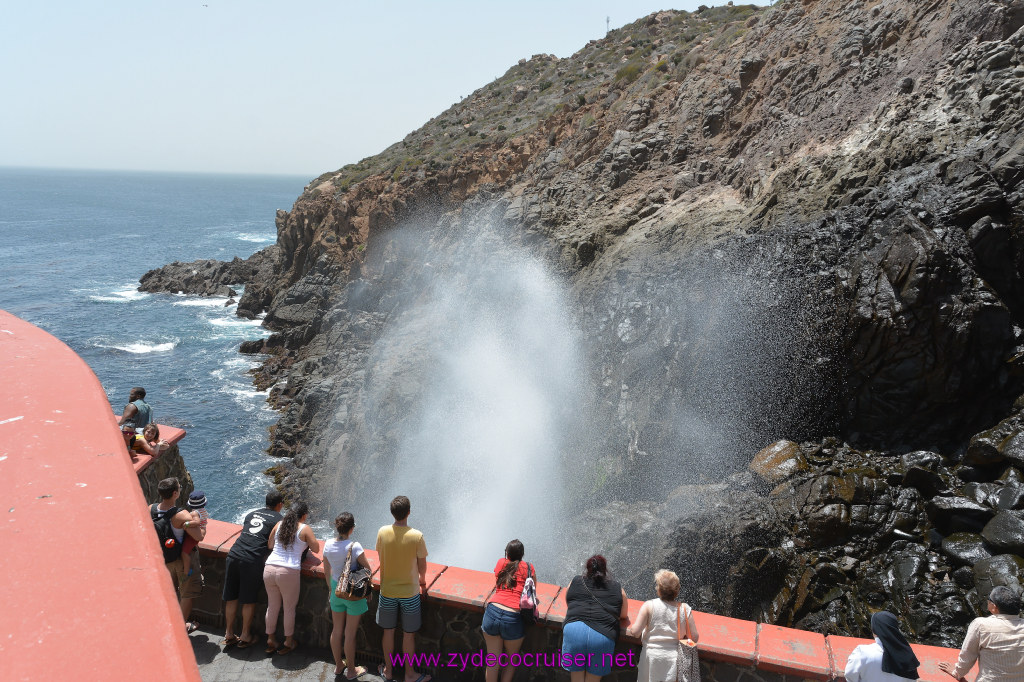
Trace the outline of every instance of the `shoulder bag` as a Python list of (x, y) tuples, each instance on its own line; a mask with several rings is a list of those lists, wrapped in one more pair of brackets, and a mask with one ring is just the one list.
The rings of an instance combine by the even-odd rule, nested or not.
[[(701, 682), (701, 677), (698, 653), (696, 646), (689, 646), (683, 642), (684, 636), (681, 630), (681, 623), (680, 614), (682, 603), (677, 608), (677, 640), (676, 663), (676, 682)], [(688, 618), (686, 627), (685, 638), (690, 639)]]
[(357, 600), (368, 596), (371, 589), (370, 571), (360, 565), (356, 570), (352, 570), (352, 543), (350, 543), (345, 557), (345, 567), (335, 589), (335, 596), (340, 599)]
[(538, 602), (536, 592), (533, 567), (527, 561), (527, 566), (528, 570), (520, 600), (520, 612), (522, 620), (526, 624), (534, 624), (538, 619)]

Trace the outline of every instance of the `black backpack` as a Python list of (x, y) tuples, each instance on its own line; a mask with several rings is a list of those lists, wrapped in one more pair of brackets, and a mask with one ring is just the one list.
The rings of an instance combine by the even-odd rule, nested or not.
[(182, 542), (176, 539), (170, 519), (181, 509), (173, 505), (168, 511), (160, 511), (157, 503), (153, 503), (150, 509), (152, 518), (162, 549), (165, 563), (170, 563), (180, 558), (182, 551)]

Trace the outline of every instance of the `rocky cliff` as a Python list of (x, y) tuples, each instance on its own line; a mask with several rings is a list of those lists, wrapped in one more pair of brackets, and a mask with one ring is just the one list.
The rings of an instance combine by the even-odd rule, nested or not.
[[(313, 180), (290, 211), (277, 213), (278, 244), (249, 275), (218, 272), (216, 284), (245, 283), (239, 311), (264, 312), (274, 336), (245, 350), (267, 354), (256, 379), (282, 412), (270, 450), (288, 460), (276, 472), (289, 489), (349, 500), (371, 488), (381, 472), (399, 470), (430, 428), (443, 429), (446, 417), (424, 414), (423, 403), (451, 401), (453, 411), (470, 409), (459, 391), (436, 392), (436, 376), (474, 323), (513, 339), (522, 365), (539, 356), (558, 358), (523, 378), (548, 398), (554, 455), (570, 473), (562, 482), (579, 546), (603, 548), (629, 570), (627, 590), (647, 593), (650, 569), (664, 564), (681, 571), (693, 604), (724, 613), (835, 632), (865, 633), (871, 607), (899, 611), (918, 640), (955, 644), (992, 583), (1024, 580), (1024, 466), (1018, 456), (1024, 425), (1014, 401), (1023, 393), (1024, 5), (1018, 0), (925, 1), (787, 0), (769, 8), (731, 6), (654, 14), (590, 43), (570, 58), (534, 55), (382, 153)], [(509, 321), (544, 323), (549, 313), (566, 325), (539, 340)], [(525, 264), (540, 263), (548, 279), (519, 280)], [(560, 295), (537, 308), (537, 282)], [(475, 435), (463, 433), (448, 449), (465, 448)]]

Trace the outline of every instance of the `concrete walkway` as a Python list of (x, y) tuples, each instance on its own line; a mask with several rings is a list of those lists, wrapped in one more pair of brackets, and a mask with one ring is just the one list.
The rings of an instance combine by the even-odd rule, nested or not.
[[(302, 646), (286, 656), (265, 654), (263, 643), (243, 649), (232, 647), (223, 649), (218, 645), (224, 634), (202, 626), (190, 638), (202, 679), (206, 682), (220, 682), (288, 680), (315, 680), (323, 682), (344, 682), (344, 676), (333, 676), (334, 663), (330, 650)], [(359, 682), (382, 682), (379, 676), (367, 673), (359, 678)], [(368, 670), (375, 670), (377, 664), (369, 661), (361, 661)]]

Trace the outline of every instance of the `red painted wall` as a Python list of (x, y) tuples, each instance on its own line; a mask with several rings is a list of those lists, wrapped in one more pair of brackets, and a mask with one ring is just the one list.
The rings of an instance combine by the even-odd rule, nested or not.
[(200, 680), (199, 673), (168, 572), (134, 470), (103, 389), (90, 368), (65, 344), (38, 328), (0, 310), (0, 577), (0, 680), (108, 679), (113, 680)]

